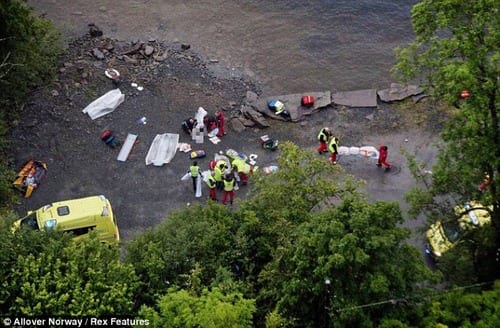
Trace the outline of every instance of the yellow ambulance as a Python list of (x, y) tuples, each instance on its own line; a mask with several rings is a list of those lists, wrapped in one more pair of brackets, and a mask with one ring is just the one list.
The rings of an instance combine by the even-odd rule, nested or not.
[(14, 229), (25, 228), (29, 228), (35, 230), (59, 230), (64, 232), (73, 234), (75, 240), (79, 240), (88, 237), (91, 232), (95, 231), (98, 237), (101, 241), (110, 243), (120, 241), (119, 232), (109, 200), (102, 195), (56, 202), (44, 206), (34, 211), (28, 211), (27, 216), (14, 222)]
[(491, 223), (491, 216), (492, 206), (488, 207), (476, 201), (472, 201), (460, 206), (456, 206), (455, 209), (456, 220), (446, 221), (439, 220), (432, 224), (426, 233), (427, 240), (426, 253), (430, 255), (434, 258), (439, 258), (447, 251), (454, 247), (457, 243), (461, 241), (467, 231)]

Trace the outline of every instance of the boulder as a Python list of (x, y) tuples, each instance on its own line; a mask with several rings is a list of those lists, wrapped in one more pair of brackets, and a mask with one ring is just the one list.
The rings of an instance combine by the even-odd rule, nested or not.
[(255, 122), (251, 120), (246, 118), (243, 116), (237, 118), (239, 118), (239, 119), (245, 127), (253, 127), (257, 124)]
[(251, 106), (247, 105), (243, 105), (241, 108), (241, 112), (245, 118), (246, 118), (254, 122), (259, 128), (263, 128), (271, 126), (269, 124), (263, 115), (263, 114), (256, 110)]
[(239, 133), (245, 130), (246, 129), (242, 122), (237, 118), (232, 118), (230, 121), (232, 129), (236, 132)]
[(352, 107), (377, 107), (377, 91), (374, 89), (366, 89), (364, 90), (359, 90), (343, 92), (337, 92), (332, 95), (332, 102), (338, 105)]
[(249, 104), (254, 104), (258, 99), (258, 95), (255, 93), (251, 91), (247, 91), (246, 93), (246, 97), (245, 102)]
[(417, 95), (423, 93), (423, 89), (415, 85), (405, 85), (397, 83), (392, 83), (389, 89), (384, 89), (377, 92), (378, 95), (382, 101), (387, 102), (399, 101), (409, 97)]

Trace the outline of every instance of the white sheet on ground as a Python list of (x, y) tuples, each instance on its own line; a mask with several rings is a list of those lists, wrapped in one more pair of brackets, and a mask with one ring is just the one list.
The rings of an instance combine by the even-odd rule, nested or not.
[(87, 113), (90, 117), (93, 120), (97, 118), (101, 117), (115, 110), (124, 100), (125, 96), (120, 89), (115, 89), (108, 92), (99, 98), (95, 100), (82, 110), (83, 113)]
[(156, 135), (150, 147), (145, 160), (147, 166), (148, 165), (152, 164), (155, 166), (162, 166), (165, 164), (170, 162), (176, 154), (177, 146), (179, 138), (179, 134), (165, 133), (166, 134)]

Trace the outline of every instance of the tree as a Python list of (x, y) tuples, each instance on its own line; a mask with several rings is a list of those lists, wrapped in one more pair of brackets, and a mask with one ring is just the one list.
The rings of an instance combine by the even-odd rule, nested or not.
[(130, 314), (133, 307), (137, 284), (137, 278), (131, 265), (123, 264), (119, 258), (119, 251), (118, 247), (103, 244), (95, 237), (76, 242), (72, 240), (70, 235), (58, 232), (48, 233), (23, 229), (14, 233), (7, 229), (2, 229), (0, 233), (1, 255), (3, 259), (2, 290), (0, 294), (0, 302), (3, 315), (48, 316), (46, 315), (98, 316)]
[(5, 0), (0, 3), (0, 92), (2, 105), (15, 106), (24, 101), (24, 98), (30, 89), (50, 79), (55, 71), (57, 61), (62, 50), (60, 34), (53, 26), (51, 22), (43, 18), (35, 16), (32, 9), (26, 6), (25, 1)]
[(368, 310), (355, 309), (343, 312), (340, 320), (333, 311), (382, 300), (403, 298), (419, 289), (417, 283), (433, 277), (424, 265), (419, 252), (405, 243), (410, 231), (397, 227), (403, 220), (397, 204), (380, 202), (371, 205), (357, 190), (358, 183), (342, 171), (341, 167), (332, 165), (312, 152), (302, 150), (292, 143), (283, 143), (280, 147), (279, 170), (271, 176), (257, 175), (252, 181), (251, 198), (240, 206), (245, 217), (251, 217), (254, 223), (241, 226), (239, 231), (254, 242), (246, 252), (253, 265), (249, 273), (253, 287), (258, 285), (256, 322), (263, 322), (266, 315), (268, 324), (279, 322), (288, 326), (315, 327), (327, 325), (329, 318), (337, 321), (340, 326), (356, 326), (364, 322), (380, 322), (383, 317), (397, 314), (398, 318), (406, 315), (405, 311), (389, 304)]
[(152, 327), (192, 328), (199, 327), (234, 327), (238, 328), (253, 327), (252, 322), (252, 315), (255, 310), (255, 306), (253, 300), (245, 300), (241, 294), (235, 293), (224, 295), (219, 289), (215, 288), (211, 290), (205, 288), (200, 296), (194, 295), (183, 289), (179, 290), (170, 289), (167, 294), (158, 301), (159, 313), (149, 307), (143, 307), (139, 313), (141, 317), (150, 320)]
[(274, 252), (281, 244), (286, 245), (295, 236), (297, 225), (310, 220), (311, 212), (320, 210), (329, 205), (332, 201), (350, 193), (354, 193), (358, 184), (338, 166), (333, 166), (309, 151), (302, 150), (296, 145), (290, 142), (285, 142), (280, 145), (281, 154), (278, 161), (279, 170), (270, 176), (261, 172), (253, 176), (249, 199), (241, 205), (241, 214), (245, 220), (239, 230), (250, 242), (251, 250), (246, 251), (253, 263), (251, 275), (257, 276), (264, 266), (272, 257)]
[(474, 327), (481, 328), (496, 327), (500, 326), (500, 282), (497, 280), (491, 290), (487, 290), (474, 292), (466, 292), (462, 289), (458, 289), (438, 296), (426, 303), (424, 308), (425, 312), (422, 326), (429, 327)]
[(375, 327), (385, 318), (395, 318), (404, 321), (412, 312), (400, 305), (423, 288), (418, 284), (433, 276), (424, 265), (419, 251), (405, 242), (411, 233), (406, 229), (397, 226), (404, 221), (397, 204), (380, 202), (369, 204), (360, 197), (344, 197), (341, 204), (313, 214), (310, 220), (301, 224), (297, 230), (297, 237), (290, 243), (294, 246), (280, 251), (280, 257), (274, 257), (261, 274), (261, 282), (264, 286), (263, 293), (275, 294), (278, 298), (277, 308), (280, 313), (294, 322), (294, 326), (307, 327), (327, 327), (331, 324), (336, 327)]
[(196, 266), (200, 266), (202, 273), (199, 279), (203, 285), (208, 286), (216, 276), (216, 274), (221, 267), (233, 272), (238, 270), (235, 266), (238, 262), (240, 249), (235, 241), (236, 221), (235, 215), (227, 207), (213, 203), (205, 207), (199, 206), (189, 207), (170, 214), (165, 222), (145, 233), (130, 243), (127, 248), (127, 262), (134, 266), (140, 278), (142, 285), (142, 302), (152, 305), (157, 297), (163, 295), (172, 285), (185, 287), (187, 283), (187, 278)]
[[(442, 99), (454, 106), (448, 122), (441, 135), (445, 142), (433, 171), (433, 178), (428, 197), (422, 197), (416, 190), (411, 197), (420, 201), (413, 203), (415, 212), (423, 211), (433, 214), (436, 201), (441, 202), (445, 199), (453, 199), (448, 208), (472, 199), (479, 199), (486, 205), (493, 204), (492, 222), (496, 236), (492, 239), (483, 239), (476, 261), (481, 262), (486, 259), (493, 259), (500, 240), (500, 124), (499, 120), (500, 70), (500, 3), (496, 0), (461, 1), (457, 0), (423, 0), (414, 6), (412, 10), (413, 29), (417, 37), (409, 46), (398, 50), (398, 61), (394, 71), (405, 80), (418, 79), (426, 86), (426, 91), (436, 99)], [(484, 276), (495, 276), (499, 271), (496, 263), (490, 261), (485, 267), (489, 273)], [(478, 191), (478, 186), (487, 176), (491, 180), (484, 194)]]
[(218, 282), (209, 287), (200, 285), (200, 277), (202, 270), (200, 266), (196, 265), (187, 279), (191, 282), (186, 288), (179, 288), (175, 286), (169, 288), (166, 294), (158, 298), (156, 306), (154, 307), (143, 306), (140, 311), (141, 318), (148, 319), (153, 327), (177, 327), (181, 328), (198, 327), (252, 327), (253, 314), (255, 311), (255, 301), (252, 299), (245, 299), (242, 294), (235, 289), (236, 284), (232, 280), (223, 270), (218, 272), (217, 278)]

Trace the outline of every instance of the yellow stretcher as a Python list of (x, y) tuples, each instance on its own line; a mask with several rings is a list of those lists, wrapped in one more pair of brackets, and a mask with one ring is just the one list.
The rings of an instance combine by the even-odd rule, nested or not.
[(44, 179), (47, 174), (47, 164), (43, 162), (37, 161), (32, 159), (25, 163), (22, 169), (18, 173), (14, 182), (13, 181), (13, 185), (18, 188), (24, 192), (24, 197), (29, 198), (33, 192)]

